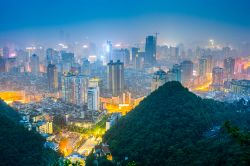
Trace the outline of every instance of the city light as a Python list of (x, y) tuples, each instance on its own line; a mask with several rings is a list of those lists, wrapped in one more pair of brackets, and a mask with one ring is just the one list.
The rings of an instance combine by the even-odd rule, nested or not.
[[(243, 134), (248, 128), (250, 104), (250, 22), (248, 8), (250, 4), (236, 1), (210, 2), (176, 2), (163, 0), (155, 1), (132, 0), (122, 1), (69, 1), (57, 2), (45, 0), (37, 2), (16, 1), (12, 3), (6, 0), (1, 2), (0, 55), (0, 104), (2, 131), (0, 139), (3, 146), (1, 153), (4, 165), (101, 165), (153, 165), (239, 165), (248, 163), (248, 133)], [(235, 139), (229, 139), (234, 128), (238, 128), (234, 135)], [(226, 126), (228, 119), (235, 127)], [(9, 116), (4, 116), (11, 111), (15, 112)], [(16, 12), (7, 12), (13, 8)], [(216, 134), (208, 135), (216, 130)], [(238, 116), (235, 121), (233, 115)], [(15, 126), (11, 132), (11, 125)], [(18, 118), (12, 116), (18, 114)]]

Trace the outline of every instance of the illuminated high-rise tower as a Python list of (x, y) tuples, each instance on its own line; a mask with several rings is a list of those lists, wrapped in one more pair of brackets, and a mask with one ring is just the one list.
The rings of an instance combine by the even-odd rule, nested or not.
[(137, 56), (140, 49), (135, 47), (134, 47), (132, 48), (131, 48), (132, 62), (133, 65), (135, 65), (136, 57)]
[(202, 58), (200, 59), (199, 60), (199, 76), (204, 77), (206, 77), (208, 66), (207, 68), (208, 63), (206, 58)]
[(145, 52), (145, 63), (150, 64), (154, 64), (156, 61), (156, 44), (157, 46), (156, 42), (157, 44), (156, 37), (154, 36), (148, 36), (146, 37)]
[(99, 110), (100, 105), (99, 102), (99, 87), (97, 86), (93, 87), (89, 87), (88, 90), (87, 95), (88, 101), (87, 99), (88, 103), (88, 110), (92, 111), (96, 111)]
[(77, 75), (70, 73), (68, 73), (62, 77), (62, 98), (64, 102), (75, 104), (79, 106), (86, 104), (87, 100), (87, 92), (88, 82), (88, 78), (82, 75)]
[(183, 61), (180, 65), (181, 69), (181, 83), (186, 84), (192, 79), (193, 75), (193, 62), (188, 60)]
[(118, 60), (117, 62), (110, 61), (108, 64), (107, 74), (108, 86), (109, 91), (111, 92), (113, 96), (118, 96), (123, 92), (124, 88), (124, 64)]
[(58, 72), (56, 66), (53, 64), (49, 64), (47, 68), (48, 85), (48, 87), (50, 92), (56, 92), (58, 89)]
[(212, 73), (212, 85), (214, 89), (219, 90), (222, 88), (223, 84), (223, 68), (218, 67), (214, 67)]
[(113, 51), (112, 46), (112, 42), (111, 41), (107, 41), (106, 48), (106, 59), (107, 61), (105, 62), (108, 62), (112, 60), (112, 53)]
[(234, 73), (235, 63), (235, 59), (231, 57), (224, 59), (224, 66), (225, 74), (229, 77), (233, 75)]

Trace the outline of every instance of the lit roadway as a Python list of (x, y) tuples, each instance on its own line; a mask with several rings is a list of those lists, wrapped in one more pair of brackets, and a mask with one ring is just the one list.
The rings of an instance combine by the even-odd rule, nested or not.
[(93, 149), (99, 142), (98, 141), (95, 137), (90, 137), (92, 138), (87, 139), (79, 148), (77, 151), (78, 153), (84, 155), (84, 156), (88, 156), (89, 154)]
[(209, 81), (204, 84), (197, 87), (192, 90), (196, 91), (208, 91), (209, 89), (209, 87), (212, 83), (212, 81)]

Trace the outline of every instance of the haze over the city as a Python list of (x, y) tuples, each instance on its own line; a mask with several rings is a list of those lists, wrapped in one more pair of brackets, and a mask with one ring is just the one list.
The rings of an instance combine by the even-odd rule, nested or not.
[(16, 42), (31, 44), (38, 42), (51, 43), (60, 41), (60, 36), (63, 32), (68, 41), (92, 41), (98, 43), (102, 43), (107, 40), (111, 40), (115, 42), (122, 42), (132, 44), (143, 42), (146, 34), (153, 34), (159, 31), (159, 44), (164, 44), (189, 43), (213, 39), (224, 44), (236, 44), (234, 43), (249, 41), (250, 35), (250, 22), (248, 9), (250, 2), (243, 0), (236, 1), (230, 0), (226, 1), (208, 0), (210, 1), (188, 0), (177, 0), (173, 1), (167, 0), (94, 0), (90, 1), (84, 0), (52, 0), (35, 1), (29, 0), (22, 1), (15, 0), (1, 1), (1, 13), (0, 18), (1, 22), (0, 31), (0, 38), (1, 44)]

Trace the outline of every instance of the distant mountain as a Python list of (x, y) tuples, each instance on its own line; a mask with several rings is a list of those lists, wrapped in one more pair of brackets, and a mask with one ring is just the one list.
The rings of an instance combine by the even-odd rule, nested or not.
[(45, 141), (39, 134), (32, 131), (29, 131), (19, 124), (19, 120), (20, 118), (17, 112), (10, 107), (1, 100), (0, 101), (0, 165), (7, 166), (43, 166), (52, 165), (58, 159), (58, 155), (53, 151), (49, 149), (45, 149), (43, 146)]
[(130, 112), (118, 122), (118, 124), (111, 128), (104, 137), (104, 141), (109, 144), (115, 163), (120, 162), (123, 166), (130, 162), (135, 161), (136, 165), (143, 166), (149, 166), (203, 165), (207, 166), (216, 165), (247, 165), (246, 156), (248, 152), (243, 148), (241, 144), (236, 142), (225, 129), (224, 125), (226, 120), (232, 121), (230, 122), (240, 127), (245, 130), (248, 130), (250, 126), (250, 113), (246, 109), (242, 109), (232, 104), (218, 102), (213, 100), (203, 99), (190, 92), (178, 82), (168, 82), (150, 95), (139, 104), (134, 110)]

